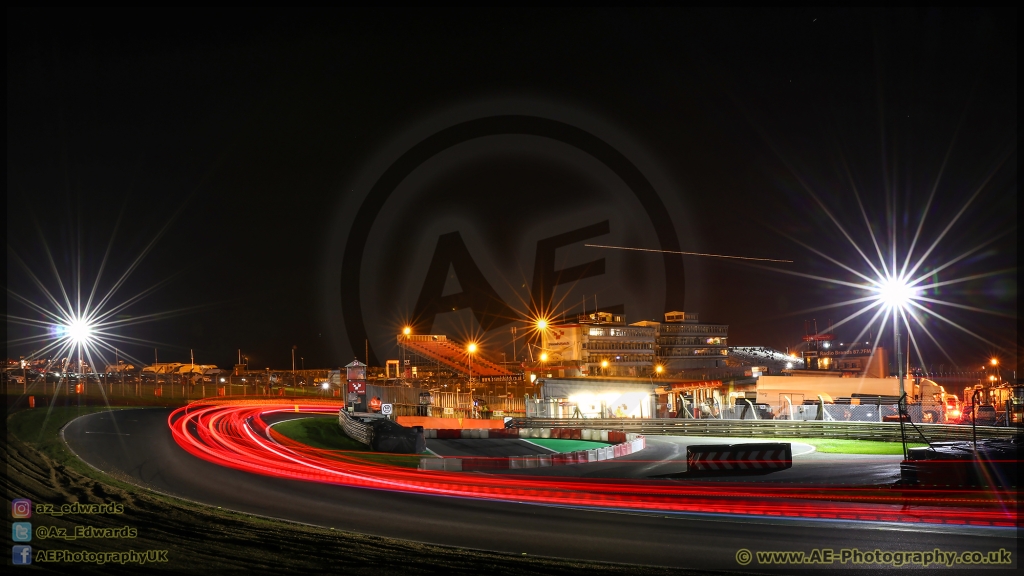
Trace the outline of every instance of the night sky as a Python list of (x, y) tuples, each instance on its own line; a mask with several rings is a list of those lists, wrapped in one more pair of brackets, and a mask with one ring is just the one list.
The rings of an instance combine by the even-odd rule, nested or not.
[[(918, 258), (941, 236), (917, 276), (971, 252), (936, 275), (939, 282), (976, 277), (928, 291), (935, 310), (981, 339), (932, 316), (925, 323), (938, 345), (916, 328), (925, 365), (976, 369), (991, 353), (1014, 365), (1017, 345), (1017, 13), (988, 10), (515, 11), (403, 10), (301, 12), (237, 11), (7, 11), (7, 218), (8, 358), (28, 354), (45, 344), (16, 342), (39, 331), (15, 320), (44, 318), (15, 299), (11, 292), (51, 309), (32, 275), (58, 296), (54, 268), (68, 289), (81, 282), (86, 297), (102, 267), (99, 295), (131, 271), (110, 300), (118, 304), (159, 283), (155, 290), (117, 314), (121, 320), (167, 316), (113, 330), (137, 342), (116, 345), (141, 361), (189, 361), (231, 366), (239, 347), (255, 366), (289, 367), (292, 345), (307, 367), (336, 367), (364, 354), (364, 341), (354, 342), (338, 296), (349, 282), (362, 283), (362, 312), (378, 362), (391, 353), (383, 343), (414, 311), (439, 234), (456, 231), (483, 275), (513, 310), (524, 308), (511, 294), (529, 294), (536, 240), (609, 220), (612, 236), (592, 239), (658, 249), (659, 237), (615, 174), (575, 148), (530, 136), (464, 143), (403, 183), (373, 223), (361, 271), (343, 271), (340, 256), (364, 197), (391, 162), (432, 132), (491, 113), (545, 115), (595, 133), (639, 168), (664, 201), (681, 250), (791, 260), (794, 264), (755, 264), (685, 256), (685, 287), (666, 285), (663, 257), (599, 254), (577, 246), (557, 253), (560, 269), (608, 256), (608, 270), (567, 291), (567, 307), (598, 294), (606, 305), (624, 304), (629, 321), (658, 316), (672, 303), (730, 327), (730, 345), (796, 346), (813, 318), (820, 329), (851, 314), (858, 306), (820, 309), (864, 294), (808, 276), (863, 282), (830, 258), (862, 273), (871, 272), (842, 230), (877, 263), (865, 217), (887, 252), (893, 222), (901, 264), (923, 214), (928, 216), (914, 252)], [(854, 337), (865, 324), (857, 319), (836, 330), (840, 340)], [(456, 315), (448, 322), (473, 333), (472, 315)], [(491, 357), (506, 348), (493, 340)]]

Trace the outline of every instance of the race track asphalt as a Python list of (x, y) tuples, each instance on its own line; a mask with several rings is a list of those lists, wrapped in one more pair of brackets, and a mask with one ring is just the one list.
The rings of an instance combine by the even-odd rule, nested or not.
[(226, 509), (350, 531), (428, 543), (528, 555), (701, 569), (737, 569), (736, 550), (804, 550), (815, 548), (908, 551), (933, 549), (990, 551), (1006, 547), (1016, 559), (1016, 530), (959, 526), (920, 527), (890, 524), (681, 515), (589, 510), (458, 498), (414, 495), (273, 478), (222, 467), (194, 457), (176, 445), (166, 424), (170, 409), (137, 409), (93, 414), (71, 421), (62, 432), (69, 447), (87, 463), (116, 477), (159, 492)]

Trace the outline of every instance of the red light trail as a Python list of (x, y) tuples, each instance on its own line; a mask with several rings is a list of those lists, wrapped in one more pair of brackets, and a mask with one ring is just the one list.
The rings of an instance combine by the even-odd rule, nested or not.
[(330, 401), (225, 399), (220, 401), (203, 401), (175, 410), (167, 421), (177, 444), (196, 457), (226, 467), (274, 477), (417, 494), (570, 507), (641, 511), (652, 513), (718, 514), (740, 516), (1013, 527), (1017, 525), (1017, 498), (1014, 492), (836, 487), (654, 480), (556, 478), (416, 470), (357, 458), (367, 453), (319, 449), (293, 441), (274, 431), (262, 416), (281, 412), (336, 415), (341, 405)]

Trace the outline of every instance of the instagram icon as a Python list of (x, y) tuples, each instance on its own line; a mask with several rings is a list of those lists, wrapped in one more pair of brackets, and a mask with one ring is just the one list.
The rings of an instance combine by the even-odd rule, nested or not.
[(12, 502), (12, 518), (30, 518), (32, 515), (32, 507), (31, 500), (27, 499), (14, 499)]

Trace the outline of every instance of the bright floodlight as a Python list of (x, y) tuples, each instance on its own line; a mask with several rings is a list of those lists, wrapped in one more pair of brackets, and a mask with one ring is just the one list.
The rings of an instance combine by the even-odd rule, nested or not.
[(64, 335), (69, 339), (76, 344), (84, 344), (88, 343), (92, 336), (92, 326), (84, 320), (77, 319), (62, 327)]
[(990, 358), (990, 363), (993, 367), (994, 366), (998, 365), (998, 361), (996, 358), (992, 358), (991, 360)]
[(470, 353), (474, 353), (477, 351), (477, 347), (476, 343), (469, 343), (467, 347), (468, 352)]
[(548, 326), (548, 322), (547, 320), (542, 318), (542, 319), (537, 320), (536, 325), (539, 330), (545, 330)]
[(548, 357), (547, 353), (542, 353), (540, 356), (540, 360), (543, 362), (547, 362), (548, 358)]
[(904, 278), (888, 277), (881, 285), (878, 289), (879, 298), (888, 308), (902, 308), (906, 306), (915, 295), (916, 291)]
[(403, 334), (408, 336), (409, 335), (411, 334), (411, 327), (406, 326), (403, 330)]

